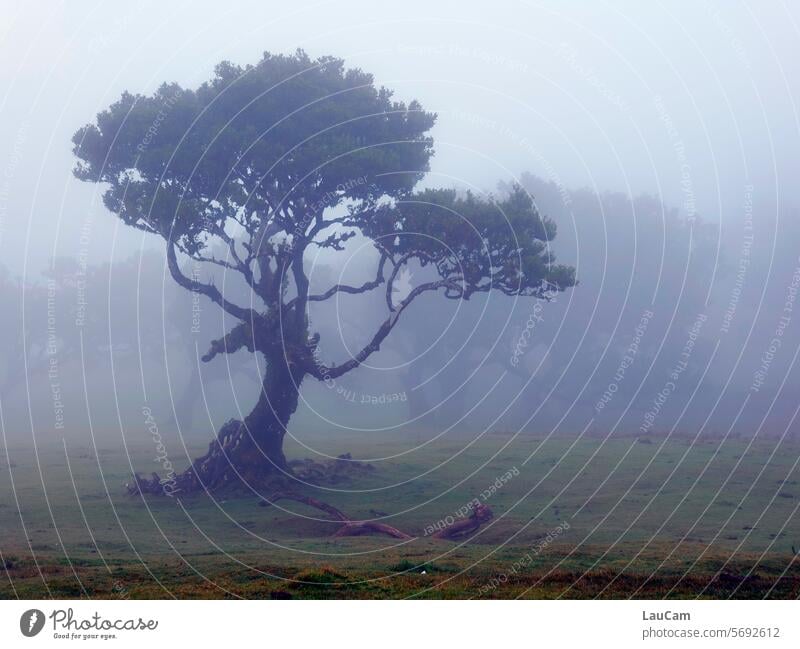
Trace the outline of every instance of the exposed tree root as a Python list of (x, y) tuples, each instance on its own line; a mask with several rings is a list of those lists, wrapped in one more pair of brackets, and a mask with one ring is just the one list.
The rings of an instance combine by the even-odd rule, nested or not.
[(353, 460), (348, 452), (331, 460), (320, 462), (310, 459), (286, 461), (282, 455), (270, 459), (253, 442), (241, 421), (231, 420), (220, 429), (218, 436), (210, 445), (206, 454), (196, 459), (189, 468), (180, 473), (169, 472), (162, 477), (155, 473), (148, 477), (134, 474), (134, 479), (125, 486), (129, 494), (166, 495), (170, 496), (228, 489), (256, 490), (260, 495), (287, 488), (294, 483), (322, 485), (346, 482), (374, 471), (374, 467), (370, 464)]
[(268, 506), (282, 499), (291, 500), (302, 503), (320, 510), (329, 515), (333, 521), (342, 522), (342, 527), (337, 530), (334, 536), (338, 537), (371, 534), (385, 534), (391, 537), (410, 541), (413, 537), (391, 526), (373, 521), (355, 521), (340, 510), (325, 502), (290, 491), (279, 491), (263, 501), (262, 506)]
[(280, 500), (291, 500), (302, 503), (320, 510), (326, 513), (335, 521), (346, 523), (352, 522), (351, 519), (340, 510), (322, 501), (293, 492), (289, 491), (281, 491), (273, 494), (262, 502), (260, 506), (268, 506)]
[[(356, 536), (374, 534), (382, 534), (395, 538), (411, 541), (414, 537), (392, 526), (374, 521), (360, 521), (354, 520), (340, 510), (325, 502), (291, 491), (278, 491), (261, 503), (262, 506), (268, 506), (282, 499), (291, 500), (302, 503), (320, 510), (329, 515), (333, 521), (342, 523), (341, 527), (334, 533), (334, 537)], [(434, 538), (449, 540), (476, 531), (485, 522), (492, 518), (493, 514), (490, 508), (484, 505), (479, 505), (474, 508), (471, 516), (433, 535)]]
[(478, 530), (483, 523), (493, 518), (493, 513), (489, 507), (478, 502), (473, 508), (470, 516), (458, 521), (447, 527), (431, 535), (433, 538), (449, 540), (466, 535)]
[(281, 482), (285, 482), (294, 475), (282, 455), (270, 461), (255, 444), (241, 421), (231, 420), (222, 426), (216, 439), (212, 441), (206, 454), (196, 459), (189, 468), (179, 474), (169, 473), (162, 478), (154, 472), (149, 479), (134, 473), (134, 481), (126, 486), (129, 494), (170, 495), (194, 493), (205, 490), (214, 491), (229, 487), (273, 488)]
[(354, 460), (348, 452), (330, 460), (321, 462), (311, 459), (293, 460), (288, 463), (294, 474), (300, 480), (305, 483), (321, 485), (333, 485), (343, 483), (370, 473), (374, 471), (374, 465)]
[[(133, 482), (125, 486), (130, 494), (166, 495), (173, 496), (180, 493), (191, 493), (205, 490), (212, 491), (228, 488), (244, 487), (266, 493), (273, 491), (272, 495), (264, 499), (260, 504), (266, 506), (283, 499), (296, 501), (324, 512), (334, 521), (342, 524), (333, 536), (338, 537), (380, 534), (403, 540), (410, 540), (414, 537), (390, 525), (374, 521), (355, 520), (340, 510), (327, 503), (287, 489), (294, 482), (309, 482), (313, 483), (334, 482), (345, 478), (352, 472), (360, 473), (374, 470), (371, 465), (354, 462), (348, 453), (324, 464), (310, 460), (294, 461), (280, 468), (265, 464), (263, 455), (250, 441), (243, 428), (242, 422), (231, 420), (223, 426), (207, 453), (193, 462), (191, 466), (180, 474), (169, 474), (164, 478), (153, 472), (149, 478), (135, 474)], [(477, 504), (468, 518), (461, 519), (430, 536), (437, 539), (450, 540), (475, 532), (494, 515), (486, 505)]]

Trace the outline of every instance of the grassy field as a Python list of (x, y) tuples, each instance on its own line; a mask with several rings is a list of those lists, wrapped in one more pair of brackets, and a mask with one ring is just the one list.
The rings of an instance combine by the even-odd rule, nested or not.
[[(800, 596), (800, 496), (799, 443), (768, 440), (691, 441), (687, 438), (614, 439), (540, 438), (494, 434), (474, 437), (440, 439), (413, 453), (398, 441), (365, 443), (343, 437), (319, 442), (327, 451), (351, 451), (354, 457), (371, 459), (374, 469), (306, 493), (330, 503), (357, 519), (379, 519), (416, 536), (411, 542), (383, 537), (331, 538), (335, 528), (321, 512), (291, 501), (260, 508), (257, 495), (231, 494), (168, 498), (127, 496), (123, 487), (131, 473), (125, 449), (67, 445), (32, 448), (10, 447), (0, 460), (0, 560), (4, 566), (0, 597), (185, 598), (422, 598), (753, 597), (795, 598)], [(432, 539), (426, 530), (455, 521), (474, 498), (491, 507), (496, 516), (476, 534), (457, 542)], [(152, 470), (152, 446), (129, 449), (132, 464), (141, 472)], [(291, 446), (288, 455), (302, 458), (304, 450)]]

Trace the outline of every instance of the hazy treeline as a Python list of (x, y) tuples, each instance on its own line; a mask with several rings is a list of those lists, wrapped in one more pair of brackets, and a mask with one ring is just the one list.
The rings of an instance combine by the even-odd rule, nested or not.
[[(682, 434), (782, 434), (796, 409), (789, 340), (798, 336), (791, 305), (798, 282), (798, 251), (782, 243), (800, 234), (790, 215), (775, 214), (744, 189), (737, 214), (726, 215), (726, 231), (698, 216), (685, 214), (651, 196), (628, 197), (620, 193), (573, 190), (526, 173), (521, 183), (559, 227), (555, 248), (559, 261), (576, 265), (580, 286), (547, 302), (489, 293), (463, 302), (425, 297), (404, 315), (402, 323), (371, 363), (336, 381), (304, 384), (299, 412), (290, 425), (294, 434), (362, 429), (381, 435), (478, 434), (486, 430), (631, 434), (678, 432)], [(0, 386), (5, 432), (9, 439), (60, 439), (62, 435), (145, 438), (142, 409), (149, 408), (165, 435), (179, 432), (194, 441), (206, 440), (224, 420), (247, 413), (257, 395), (261, 367), (247, 351), (201, 363), (211, 340), (224, 334), (231, 324), (201, 296), (176, 286), (165, 270), (162, 254), (151, 251), (109, 265), (95, 266), (59, 259), (37, 281), (23, 282), (6, 271), (0, 275), (2, 376)], [(385, 298), (380, 289), (367, 296), (345, 296), (312, 307), (311, 326), (326, 341), (320, 352), (326, 359), (341, 359), (357, 348), (385, 315)], [(348, 273), (358, 275), (360, 254), (355, 240), (344, 269), (315, 260), (310, 278), (322, 291)], [(412, 287), (425, 269), (415, 269), (406, 280)], [(214, 282), (235, 292), (219, 272)], [(187, 274), (209, 272), (187, 267)]]

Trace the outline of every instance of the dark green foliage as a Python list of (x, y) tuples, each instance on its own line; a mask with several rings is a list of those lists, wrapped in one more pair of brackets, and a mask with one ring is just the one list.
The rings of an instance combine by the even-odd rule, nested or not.
[(434, 264), (441, 280), (450, 280), (445, 287), (447, 297), (468, 298), (474, 293), (498, 289), (506, 294), (540, 297), (576, 285), (574, 268), (555, 264), (555, 256), (549, 246), (556, 234), (556, 226), (552, 221), (539, 215), (530, 196), (518, 186), (514, 186), (508, 197), (503, 200), (481, 200), (471, 193), (460, 198), (454, 190), (425, 190), (399, 202), (395, 208), (387, 210), (365, 226), (367, 232), (400, 259), (416, 259), (423, 265)]
[[(416, 102), (394, 102), (390, 90), (375, 87), (371, 74), (345, 67), (341, 60), (327, 56), (313, 61), (300, 50), (294, 56), (266, 55), (257, 65), (241, 67), (224, 61), (217, 66), (214, 78), (194, 91), (164, 83), (153, 96), (127, 94), (74, 135), (77, 178), (107, 184), (104, 203), (127, 224), (160, 234), (186, 253), (199, 258), (216, 238), (238, 240), (247, 252), (225, 263), (247, 275), (257, 257), (267, 255), (285, 270), (290, 264), (281, 257), (298, 257), (310, 243), (338, 249), (357, 231), (373, 238), (378, 248), (398, 267), (413, 261), (435, 264), (448, 296), (468, 298), (472, 293), (497, 288), (510, 295), (541, 295), (544, 286), (560, 291), (575, 284), (573, 269), (556, 265), (548, 244), (555, 236), (555, 224), (538, 214), (529, 195), (517, 187), (506, 200), (481, 200), (470, 194), (462, 198), (452, 190), (412, 191), (429, 167), (433, 144), (428, 132), (436, 119)], [(348, 215), (326, 220), (322, 217), (326, 210), (347, 203)], [(258, 292), (269, 304), (277, 296), (265, 289)], [(340, 226), (327, 236), (316, 236), (333, 225)]]
[(288, 212), (280, 224), (290, 235), (298, 225), (305, 231), (323, 210), (350, 199), (366, 207), (381, 195), (406, 196), (428, 168), (433, 140), (425, 135), (436, 119), (417, 104), (393, 101), (391, 91), (374, 86), (372, 76), (359, 70), (346, 70), (341, 60), (326, 56), (314, 61), (300, 51), (292, 57), (266, 54), (258, 65), (241, 67), (225, 62), (218, 65), (213, 79), (193, 91), (174, 84), (163, 84), (152, 97), (124, 93), (120, 100), (75, 134), (76, 174), (82, 180), (109, 183), (104, 198), (107, 207), (127, 223), (176, 237), (186, 249), (193, 252), (234, 218), (252, 226), (270, 217), (273, 210)]
[[(555, 235), (555, 224), (539, 215), (530, 197), (518, 186), (503, 200), (460, 197), (452, 190), (413, 191), (429, 168), (435, 117), (415, 102), (394, 101), (390, 90), (375, 86), (372, 76), (358, 69), (346, 69), (341, 59), (326, 57), (312, 60), (301, 50), (290, 56), (265, 54), (260, 63), (243, 67), (220, 62), (212, 79), (195, 90), (165, 83), (151, 96), (127, 94), (73, 136), (77, 178), (105, 184), (104, 204), (128, 225), (164, 237), (170, 274), (181, 287), (204, 295), (241, 322), (229, 334), (213, 342), (203, 361), (244, 348), (264, 355), (267, 365), (261, 398), (241, 426), (234, 420), (176, 485), (185, 491), (264, 477), (262, 465), (290, 472), (281, 450), (286, 425), (297, 407), (299, 386), (307, 375), (326, 382), (353, 370), (378, 350), (412, 300), (424, 293), (442, 291), (447, 298), (462, 299), (496, 288), (506, 294), (544, 298), (575, 285), (574, 269), (556, 265), (549, 244)], [(387, 314), (367, 344), (350, 358), (327, 367), (316, 356), (320, 336), (310, 334), (308, 304), (343, 293), (364, 294), (385, 285)], [(347, 241), (356, 236), (368, 237), (375, 248), (375, 278), (356, 286), (337, 284), (319, 294), (310, 294), (304, 256), (311, 246), (344, 252)], [(185, 274), (180, 261), (185, 259), (240, 276), (254, 295), (236, 304), (229, 290), (224, 293), (202, 273)], [(393, 298), (395, 282), (410, 265), (426, 267), (424, 281)], [(132, 489), (160, 491), (158, 481), (136, 479)], [(221, 451), (225, 443), (236, 449), (233, 455)], [(252, 469), (232, 472), (231, 465)]]

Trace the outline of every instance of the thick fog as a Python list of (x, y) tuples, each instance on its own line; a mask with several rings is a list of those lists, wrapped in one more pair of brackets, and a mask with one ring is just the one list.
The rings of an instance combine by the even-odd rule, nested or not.
[[(800, 316), (795, 299), (800, 282), (800, 117), (800, 61), (796, 55), (800, 10), (789, 3), (707, 2), (405, 2), (338, 2), (162, 3), (3, 3), (0, 29), (0, 250), (2, 256), (0, 328), (2, 428), (7, 440), (130, 439), (143, 434), (143, 408), (152, 410), (164, 431), (198, 443), (208, 441), (226, 419), (244, 417), (258, 396), (262, 367), (246, 350), (205, 363), (199, 359), (234, 323), (206, 298), (177, 286), (166, 269), (162, 239), (125, 226), (102, 205), (102, 187), (75, 179), (71, 136), (127, 91), (149, 95), (165, 80), (193, 89), (211, 77), (217, 62), (256, 63), (264, 52), (330, 54), (374, 74), (376, 82), (438, 114), (431, 171), (421, 185), (502, 197), (518, 182), (559, 229), (552, 246), (559, 261), (576, 266), (579, 284), (547, 301), (491, 293), (460, 302), (426, 294), (369, 362), (332, 384), (307, 380), (289, 432), (302, 442), (306, 435), (403, 435), (417, 443), (437, 435), (509, 431), (529, 434), (777, 436), (796, 434)], [(310, 318), (325, 360), (342, 361), (362, 347), (384, 317), (382, 296), (345, 296), (311, 307)], [(356, 238), (340, 253), (307, 258), (312, 285), (321, 292), (345, 276), (359, 282), (374, 275), (374, 261)], [(217, 268), (194, 268), (184, 259), (186, 274), (212, 278), (225, 292), (248, 302), (248, 293)]]

